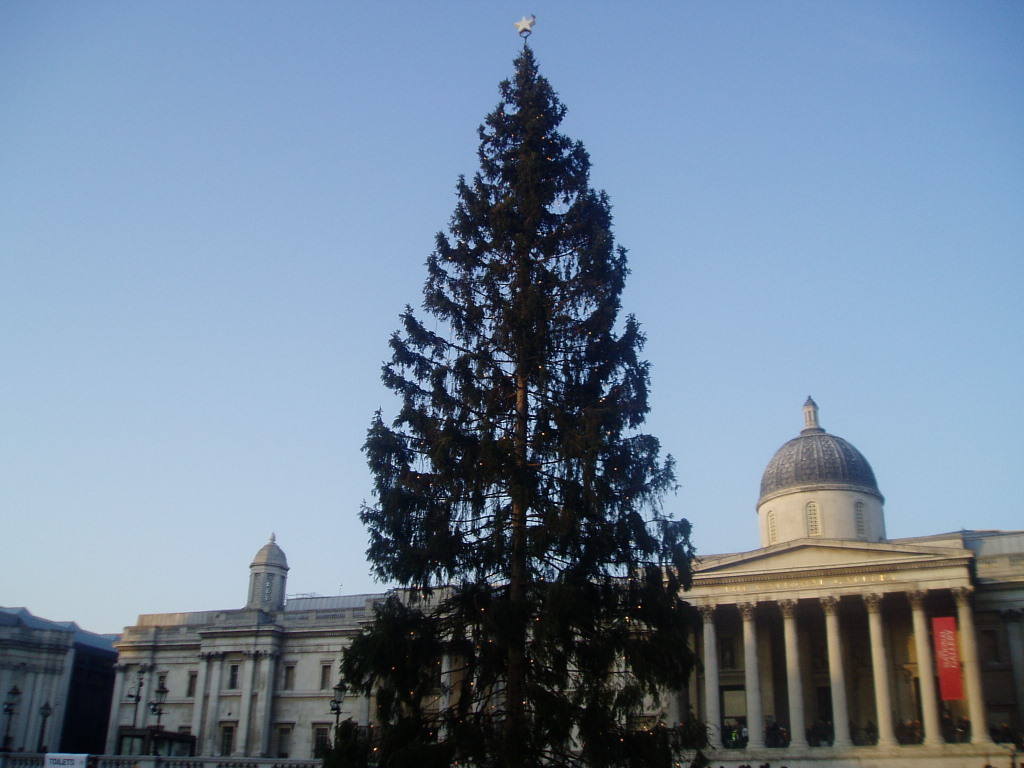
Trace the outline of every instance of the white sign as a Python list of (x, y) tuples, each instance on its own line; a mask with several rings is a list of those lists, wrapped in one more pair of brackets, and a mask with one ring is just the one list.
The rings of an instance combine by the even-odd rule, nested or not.
[(87, 768), (87, 754), (71, 754), (49, 753), (45, 755), (44, 768)]

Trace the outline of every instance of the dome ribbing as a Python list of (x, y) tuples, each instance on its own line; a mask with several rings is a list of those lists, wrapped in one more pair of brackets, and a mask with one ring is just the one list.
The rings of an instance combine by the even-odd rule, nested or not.
[(764, 471), (761, 482), (759, 505), (769, 499), (784, 493), (817, 489), (835, 489), (859, 491), (882, 498), (871, 466), (862, 454), (846, 440), (829, 434), (817, 424), (817, 404), (809, 397), (804, 406), (805, 426), (800, 435), (784, 444), (774, 455)]

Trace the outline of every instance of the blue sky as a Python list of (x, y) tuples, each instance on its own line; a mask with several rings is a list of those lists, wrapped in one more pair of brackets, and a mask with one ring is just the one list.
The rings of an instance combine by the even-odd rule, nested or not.
[(1024, 528), (1022, 371), (1024, 318), (1024, 5), (1018, 2), (656, 2), (626, 5), (602, 2), (292, 3), (181, 2), (0, 3), (0, 504), (5, 546), (0, 602), (100, 632), (119, 631), (140, 613), (241, 607), (250, 559), (273, 531), (290, 558), (290, 593), (375, 592), (363, 555), (367, 539), (356, 512), (372, 488), (360, 447), (374, 410), (394, 411), (378, 373), (401, 308), (420, 301), (425, 259), (453, 211), (456, 176), (476, 170), (476, 131), (521, 45), (512, 24), (524, 14), (538, 15), (531, 43), (542, 68), (569, 110), (563, 130), (586, 144), (593, 163), (592, 182), (612, 197), (617, 241), (629, 249), (632, 273), (623, 302), (647, 332), (654, 395), (647, 428), (677, 460), (681, 487), (666, 509), (693, 522), (696, 547), (705, 554), (757, 548), (756, 504), (760, 474), (778, 446), (798, 433), (805, 396), (816, 397), (823, 427), (857, 445), (872, 464), (886, 500), (887, 533), (894, 538), (968, 528)]

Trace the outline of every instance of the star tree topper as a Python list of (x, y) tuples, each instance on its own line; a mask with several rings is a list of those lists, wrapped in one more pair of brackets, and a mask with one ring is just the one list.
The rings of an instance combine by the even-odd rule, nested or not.
[(522, 19), (515, 23), (516, 28), (518, 33), (524, 40), (530, 36), (537, 17), (533, 14), (528, 18), (524, 15)]

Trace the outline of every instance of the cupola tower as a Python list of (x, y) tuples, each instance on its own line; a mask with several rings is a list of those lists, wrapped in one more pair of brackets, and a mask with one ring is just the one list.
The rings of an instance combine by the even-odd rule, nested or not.
[(285, 602), (285, 592), (287, 573), (289, 569), (284, 552), (277, 544), (275, 535), (271, 534), (269, 541), (256, 554), (250, 566), (249, 594), (246, 608), (272, 611), (283, 610)]

